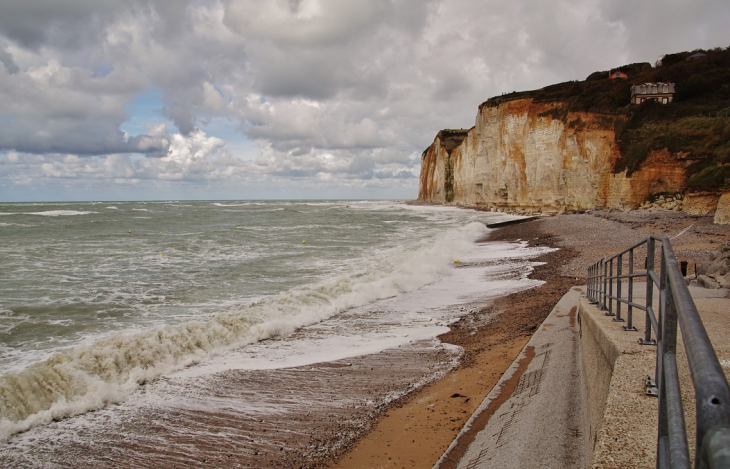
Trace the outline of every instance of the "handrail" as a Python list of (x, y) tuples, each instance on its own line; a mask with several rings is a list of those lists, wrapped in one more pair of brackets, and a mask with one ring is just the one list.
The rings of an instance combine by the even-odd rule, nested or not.
[[(691, 468), (676, 359), (678, 325), (681, 331), (695, 393), (696, 415), (696, 435), (695, 468), (730, 468), (730, 387), (704, 327), (678, 265), (668, 238), (650, 235), (647, 239), (610, 258), (603, 258), (588, 268), (587, 298), (598, 305), (617, 322), (625, 322), (624, 330), (633, 332), (633, 309), (645, 310), (646, 317), (643, 337), (638, 340), (641, 345), (657, 345), (655, 376), (646, 380), (647, 394), (659, 397), (657, 456), (657, 468)], [(646, 301), (643, 306), (634, 301), (634, 280), (641, 278), (646, 280)], [(647, 254), (644, 271), (635, 271), (634, 259), (639, 251)], [(622, 286), (625, 280), (629, 282), (626, 298), (623, 297)], [(655, 267), (657, 246), (660, 251), (660, 263)], [(626, 320), (622, 318), (622, 304), (627, 306)], [(654, 298), (655, 287), (660, 294), (657, 302)], [(628, 264), (628, 274), (623, 273), (624, 262)]]

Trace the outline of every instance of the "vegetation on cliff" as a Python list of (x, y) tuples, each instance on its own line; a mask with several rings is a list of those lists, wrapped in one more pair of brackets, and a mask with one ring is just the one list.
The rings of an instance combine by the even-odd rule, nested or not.
[(451, 159), (451, 153), (453, 149), (460, 145), (462, 142), (468, 135), (468, 129), (443, 129), (437, 136), (448, 155), (446, 162), (444, 187), (445, 193), (445, 199), (448, 204), (454, 201), (454, 174)]
[[(569, 112), (583, 111), (626, 116), (625, 119), (606, 119), (607, 125), (618, 122), (614, 128), (621, 155), (614, 168), (615, 173), (626, 170), (629, 175), (640, 168), (650, 151), (665, 149), (686, 159), (689, 163), (687, 188), (693, 190), (713, 190), (730, 188), (730, 48), (685, 52), (666, 55), (655, 68), (647, 63), (631, 64), (616, 68), (629, 76), (625, 79), (610, 79), (608, 71), (594, 72), (584, 81), (574, 81), (548, 86), (539, 90), (512, 93), (492, 98), (481, 105), (492, 107), (509, 100), (529, 98), (536, 102), (556, 102), (561, 104), (546, 113), (573, 127), (582, 125), (579, 120), (567, 121)], [(630, 104), (631, 86), (650, 82), (671, 82), (677, 84), (673, 103), (661, 104), (650, 100), (638, 105)], [(686, 60), (697, 51), (705, 55), (694, 60)]]

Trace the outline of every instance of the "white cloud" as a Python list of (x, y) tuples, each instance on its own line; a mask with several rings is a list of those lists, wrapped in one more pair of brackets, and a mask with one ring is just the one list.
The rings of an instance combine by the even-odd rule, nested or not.
[[(243, 193), (262, 193), (267, 184), (278, 186), (267, 193), (283, 197), (337, 193), (338, 186), (348, 193), (416, 194), (419, 156), (441, 127), (471, 127), (478, 103), (503, 92), (535, 88), (561, 81), (585, 78), (589, 73), (636, 61), (654, 61), (660, 53), (730, 45), (730, 6), (723, 0), (629, 2), (625, 0), (549, 0), (542, 2), (483, 0), (269, 0), (115, 0), (47, 2), (42, 0), (6, 0), (0, 22), (0, 199), (7, 199), (13, 187), (87, 187), (86, 195), (134, 185), (138, 194), (154, 194), (157, 189), (212, 184), (227, 188), (233, 198)], [(153, 88), (163, 99), (155, 111), (135, 118), (147, 120), (148, 130), (132, 135), (121, 130), (130, 117), (132, 101)], [(259, 147), (257, 157), (233, 149)], [(242, 187), (258, 188), (252, 192), (238, 191)], [(221, 131), (220, 122), (233, 123)]]

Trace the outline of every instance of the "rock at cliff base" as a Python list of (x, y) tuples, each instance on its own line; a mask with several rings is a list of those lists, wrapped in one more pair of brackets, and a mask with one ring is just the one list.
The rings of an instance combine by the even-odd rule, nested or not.
[(685, 198), (684, 207), (685, 212), (691, 215), (706, 215), (714, 212), (718, 204), (718, 194), (715, 192), (698, 192), (696, 193), (688, 193)]
[(716, 224), (730, 224), (730, 192), (724, 192), (720, 197), (718, 201), (715, 213), (714, 222)]
[(720, 288), (720, 286), (718, 282), (708, 276), (704, 275), (699, 275), (697, 279), (699, 283), (702, 287), (712, 289), (716, 289)]

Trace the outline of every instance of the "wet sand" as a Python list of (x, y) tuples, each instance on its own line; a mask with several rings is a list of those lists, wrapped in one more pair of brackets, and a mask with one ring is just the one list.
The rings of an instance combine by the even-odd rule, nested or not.
[[(431, 467), (444, 452), (474, 411), (513, 362), (538, 326), (550, 312), (553, 306), (576, 281), (572, 278), (552, 275), (555, 268), (574, 258), (577, 254), (568, 248), (545, 254), (536, 260), (546, 263), (535, 268), (531, 278), (546, 281), (542, 286), (496, 299), (493, 304), (453, 325), (451, 332), (438, 337), (444, 342), (464, 347), (464, 355), (458, 367), (443, 378), (412, 393), (398, 403), (399, 407), (382, 416), (369, 434), (353, 446), (353, 450), (331, 466), (341, 468), (388, 467)], [(528, 224), (503, 227), (491, 240), (527, 239), (517, 233), (536, 234), (534, 225)]]
[(16, 436), (0, 447), (0, 467), (309, 467), (323, 464), (346, 449), (349, 442), (367, 430), (376, 417), (383, 414), (392, 399), (412, 390), (426, 380), (438, 378), (454, 366), (459, 356), (458, 348), (435, 346), (434, 341), (423, 341), (380, 353), (344, 360), (293, 368), (270, 370), (234, 370), (191, 379), (164, 378), (148, 384), (135, 396), (122, 403), (80, 416), (61, 420)]

